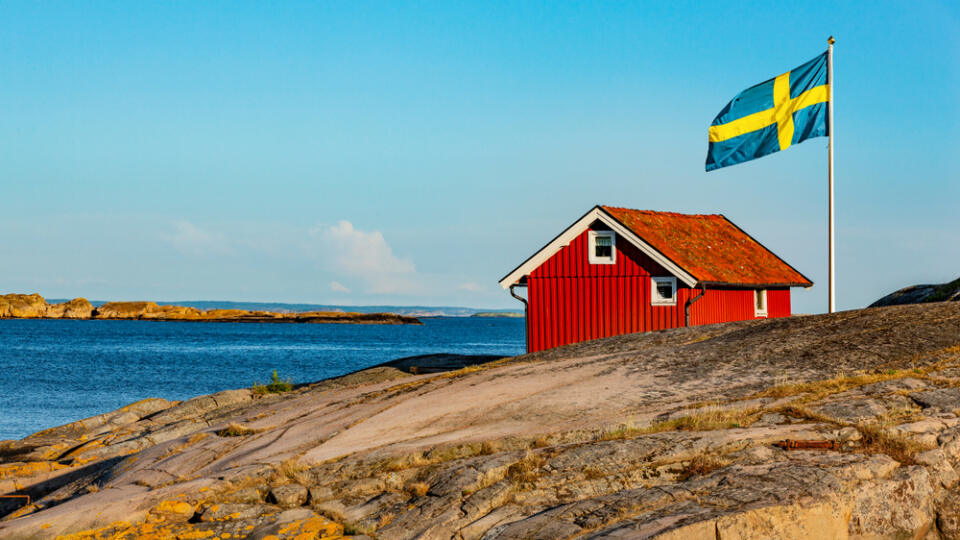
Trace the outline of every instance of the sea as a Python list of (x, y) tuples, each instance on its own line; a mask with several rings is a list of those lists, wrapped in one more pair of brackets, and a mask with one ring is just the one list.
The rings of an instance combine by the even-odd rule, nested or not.
[(117, 409), (134, 401), (152, 397), (181, 400), (204, 394), (269, 382), (274, 369), (280, 378), (297, 383), (315, 382), (404, 357), (436, 353), (472, 354), (514, 356), (525, 352), (524, 318), (490, 317), (439, 317), (422, 319), (423, 325), (220, 323), (97, 320), (50, 320), (12, 319), (0, 320), (0, 440), (22, 438), (37, 431)]

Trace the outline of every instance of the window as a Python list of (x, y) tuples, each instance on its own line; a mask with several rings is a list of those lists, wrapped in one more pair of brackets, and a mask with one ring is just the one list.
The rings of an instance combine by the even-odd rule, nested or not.
[(672, 277), (651, 277), (651, 305), (676, 305), (676, 278)]
[(615, 233), (612, 231), (589, 231), (588, 257), (590, 264), (616, 264)]
[(767, 317), (767, 305), (766, 290), (754, 290), (755, 312), (755, 316), (760, 317)]

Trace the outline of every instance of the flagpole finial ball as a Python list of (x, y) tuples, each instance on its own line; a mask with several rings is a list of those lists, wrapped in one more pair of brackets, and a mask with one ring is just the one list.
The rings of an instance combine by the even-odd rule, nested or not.
[(828, 43), (831, 45), (833, 45), (835, 42), (835, 40), (833, 36), (830, 36), (828, 39)]

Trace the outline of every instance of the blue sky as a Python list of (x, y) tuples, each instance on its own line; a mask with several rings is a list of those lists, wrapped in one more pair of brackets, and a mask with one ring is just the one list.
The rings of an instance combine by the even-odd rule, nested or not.
[(820, 312), (826, 309), (826, 142), (822, 137), (747, 164), (704, 173), (707, 125), (736, 92), (804, 63), (825, 49), (828, 35), (837, 36), (835, 58), (838, 308), (856, 308), (906, 284), (947, 281), (960, 275), (960, 177), (955, 162), (960, 150), (960, 9), (955, 2), (864, 3), (364, 2), (5, 2), (0, 5), (0, 249), (0, 290), (60, 297), (173, 300), (202, 299), (360, 304), (384, 303), (519, 307), (495, 282), (596, 203), (681, 212), (724, 213), (818, 284), (794, 294), (795, 312)]

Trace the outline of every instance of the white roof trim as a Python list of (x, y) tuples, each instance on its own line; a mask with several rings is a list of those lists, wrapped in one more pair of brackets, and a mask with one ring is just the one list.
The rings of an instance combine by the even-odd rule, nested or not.
[(515, 284), (545, 262), (588, 228), (593, 222), (598, 220), (609, 227), (675, 276), (689, 287), (695, 287), (698, 280), (671, 261), (661, 253), (645, 242), (628, 228), (624, 226), (598, 205), (569, 227), (543, 248), (529, 258), (499, 282), (502, 287), (506, 289)]

